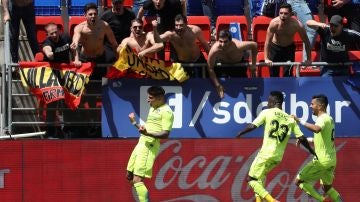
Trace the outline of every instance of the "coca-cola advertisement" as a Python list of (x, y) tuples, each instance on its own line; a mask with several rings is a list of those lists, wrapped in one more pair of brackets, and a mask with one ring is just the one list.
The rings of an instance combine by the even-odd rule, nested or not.
[[(16, 140), (0, 142), (0, 202), (19, 202), (74, 201), (98, 202), (135, 201), (131, 185), (126, 179), (126, 166), (132, 150), (137, 143), (137, 139), (109, 139), (105, 140)], [(246, 181), (248, 170), (262, 143), (262, 138), (244, 138), (237, 139), (171, 139), (163, 141), (160, 151), (154, 165), (153, 175), (151, 179), (145, 179), (151, 201), (165, 201), (169, 202), (186, 201), (201, 202), (234, 201), (247, 202), (254, 201), (254, 194), (248, 186)], [(296, 147), (295, 140), (291, 139), (286, 149), (282, 162), (268, 174), (266, 181), (266, 189), (280, 201), (315, 201), (304, 193), (295, 185), (294, 180), (299, 169), (313, 158), (304, 147)], [(360, 158), (357, 151), (360, 146), (360, 138), (336, 138), (337, 156), (337, 166), (333, 185), (340, 193), (344, 201), (356, 201), (360, 196), (359, 188), (360, 184)], [(321, 192), (321, 186), (316, 182), (315, 187)]]

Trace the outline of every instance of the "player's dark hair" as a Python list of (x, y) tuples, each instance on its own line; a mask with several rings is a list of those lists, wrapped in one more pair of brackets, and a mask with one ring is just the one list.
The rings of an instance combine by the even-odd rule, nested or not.
[(95, 9), (97, 12), (97, 5), (95, 3), (91, 2), (89, 3), (87, 3), (84, 7), (84, 13), (88, 13), (86, 12), (91, 9)]
[(325, 109), (326, 109), (326, 108), (328, 104), (328, 100), (327, 96), (326, 96), (323, 94), (317, 94), (319, 95), (314, 95), (312, 98), (312, 99), (316, 99), (317, 102), (323, 105)]
[(183, 20), (183, 21), (186, 25), (188, 22), (187, 21), (187, 17), (181, 14), (179, 14), (175, 16), (175, 22), (182, 20)]
[(160, 86), (152, 86), (148, 88), (147, 92), (148, 94), (153, 96), (155, 97), (164, 96), (165, 94), (165, 90)]
[(270, 94), (275, 104), (277, 104), (281, 106), (284, 100), (284, 97), (282, 92), (278, 91), (271, 91)]
[(279, 10), (282, 8), (287, 8), (292, 15), (293, 10), (292, 12), (292, 6), (288, 3), (284, 3), (280, 5)]
[(230, 32), (228, 30), (224, 29), (222, 30), (220, 30), (219, 33), (219, 38), (228, 38), (229, 42), (230, 41), (232, 40), (232, 36)]

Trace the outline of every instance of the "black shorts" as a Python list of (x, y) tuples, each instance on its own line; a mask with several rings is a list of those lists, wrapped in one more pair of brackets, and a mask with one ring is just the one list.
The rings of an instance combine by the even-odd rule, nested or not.
[[(184, 69), (191, 78), (200, 78), (202, 74), (202, 66), (197, 66), (193, 67), (185, 66)], [(204, 63), (206, 64), (207, 62), (203, 54), (204, 53), (200, 53), (200, 55), (198, 59), (194, 62), (190, 62), (192, 63)], [(189, 63), (189, 62), (185, 62), (178, 60), (175, 62), (184, 63)]]
[[(278, 45), (272, 42), (270, 42), (269, 46), (269, 53), (268, 58), (274, 62), (285, 62), (289, 61), (294, 62), (295, 60), (295, 44), (292, 44), (288, 46), (284, 47)], [(279, 76), (279, 66), (273, 66), (270, 71), (270, 75), (275, 77)], [(285, 66), (287, 67), (284, 67), (284, 76), (289, 76), (291, 75), (290, 71), (291, 71), (289, 66)]]

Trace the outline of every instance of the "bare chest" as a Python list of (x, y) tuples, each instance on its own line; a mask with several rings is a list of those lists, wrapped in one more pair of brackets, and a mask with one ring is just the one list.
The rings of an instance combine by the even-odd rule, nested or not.
[(104, 38), (105, 32), (103, 31), (99, 28), (89, 29), (88, 27), (84, 27), (81, 32), (81, 36), (82, 40), (88, 41), (97, 40), (103, 40)]

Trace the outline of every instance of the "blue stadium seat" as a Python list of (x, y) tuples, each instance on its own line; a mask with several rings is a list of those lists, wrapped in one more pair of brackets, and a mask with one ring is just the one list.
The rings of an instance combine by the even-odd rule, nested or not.
[(187, 3), (187, 15), (190, 16), (192, 15), (197, 16), (203, 15), (202, 5), (201, 0), (188, 0)]
[(218, 32), (223, 29), (229, 29), (229, 26), (231, 22), (236, 22), (240, 23), (241, 35), (243, 40), (247, 40), (248, 38), (248, 27), (246, 17), (241, 15), (242, 16), (218, 16), (216, 23), (216, 32), (218, 37)]
[(35, 15), (38, 16), (52, 16), (59, 15), (61, 14), (60, 7), (60, 0), (36, 0), (35, 2), (34, 0), (35, 11)]
[(68, 10), (69, 16), (83, 16), (84, 14), (84, 5), (91, 2), (96, 4), (97, 6), (97, 0), (72, 0), (69, 5), (69, 9)]
[(244, 1), (242, 0), (216, 0), (216, 12), (217, 16), (226, 15), (244, 15)]

